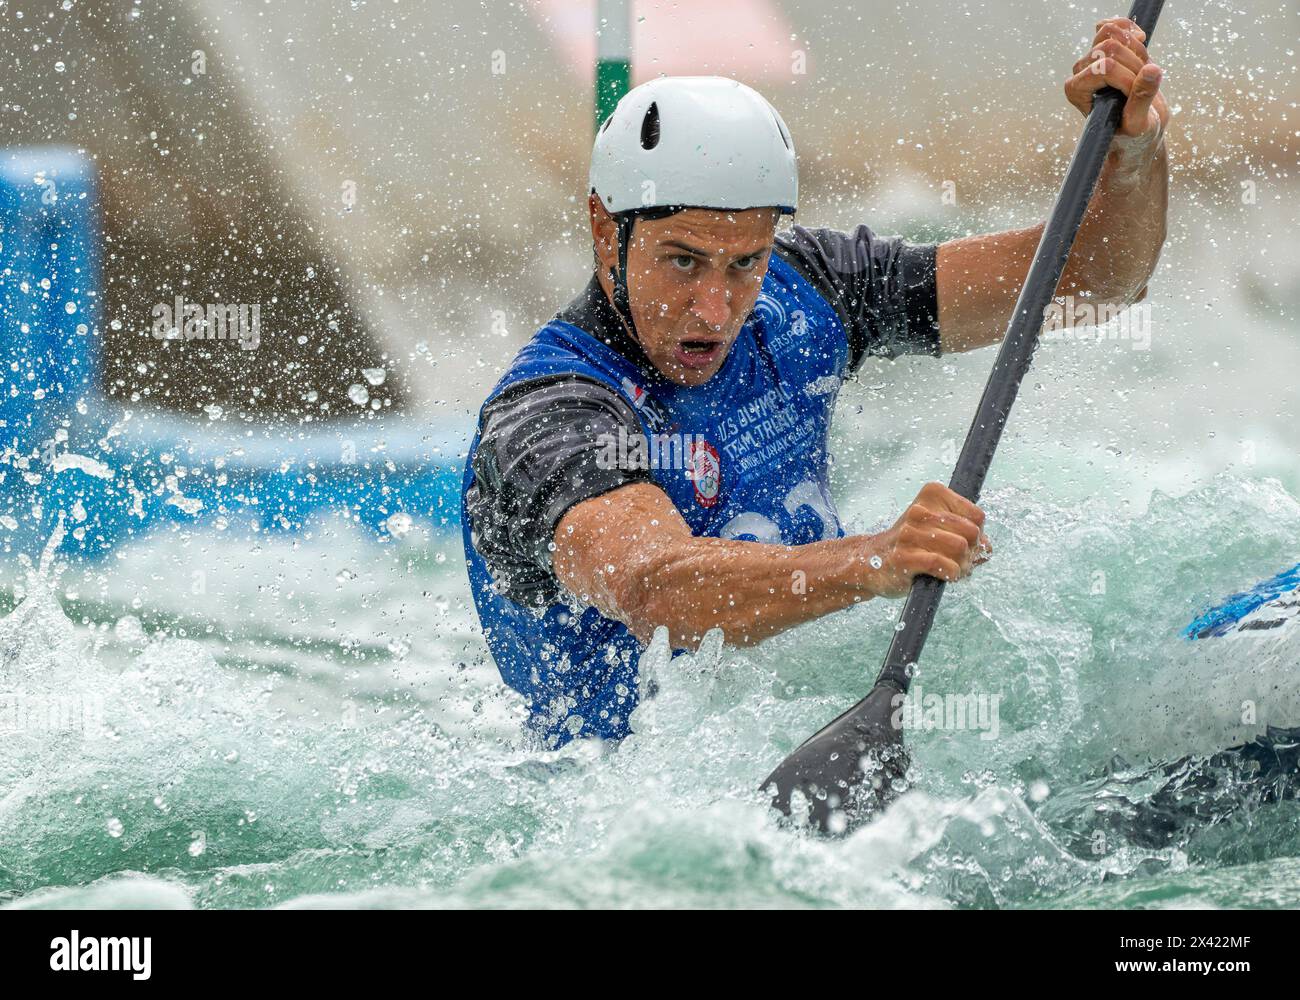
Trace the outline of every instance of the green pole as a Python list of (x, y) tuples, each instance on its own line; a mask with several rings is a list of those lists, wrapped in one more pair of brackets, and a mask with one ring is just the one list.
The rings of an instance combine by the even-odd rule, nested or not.
[(595, 112), (594, 129), (598, 127), (613, 111), (618, 102), (630, 87), (631, 49), (630, 0), (598, 0), (596, 17), (597, 45), (597, 59), (595, 93)]

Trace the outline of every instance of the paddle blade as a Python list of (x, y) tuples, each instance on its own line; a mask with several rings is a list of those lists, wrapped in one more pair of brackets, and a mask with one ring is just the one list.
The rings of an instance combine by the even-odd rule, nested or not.
[(772, 805), (787, 816), (806, 810), (812, 826), (824, 833), (842, 834), (887, 804), (903, 788), (909, 759), (903, 746), (901, 722), (903, 694), (889, 683), (877, 683), (867, 697), (795, 749), (760, 786), (772, 794)]

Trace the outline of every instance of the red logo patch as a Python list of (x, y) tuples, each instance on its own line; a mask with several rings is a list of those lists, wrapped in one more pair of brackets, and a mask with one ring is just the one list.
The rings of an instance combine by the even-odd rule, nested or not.
[(691, 444), (690, 467), (689, 473), (693, 483), (696, 500), (703, 507), (710, 507), (717, 503), (721, 486), (721, 465), (719, 453), (716, 448), (703, 439), (697, 439)]

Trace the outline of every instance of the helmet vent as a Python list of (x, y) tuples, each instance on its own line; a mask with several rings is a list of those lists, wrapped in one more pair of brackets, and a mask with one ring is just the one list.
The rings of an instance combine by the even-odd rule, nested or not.
[(787, 150), (791, 149), (791, 143), (784, 127), (774, 111), (769, 108), (772, 114), (773, 120), (777, 127), (779, 133)]
[(652, 150), (658, 145), (660, 138), (660, 117), (656, 102), (652, 102), (646, 112), (641, 125), (640, 140), (641, 147), (646, 150)]
[(600, 127), (599, 131), (603, 133), (603, 132), (607, 130), (613, 117), (613, 113), (606, 116), (606, 118)]

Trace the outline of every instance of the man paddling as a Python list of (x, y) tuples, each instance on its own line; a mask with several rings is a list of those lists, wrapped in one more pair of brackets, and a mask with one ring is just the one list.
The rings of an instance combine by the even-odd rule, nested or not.
[[(732, 643), (746, 644), (875, 596), (903, 596), (918, 573), (955, 582), (988, 556), (980, 508), (938, 483), (926, 484), (891, 528), (877, 535), (845, 536), (828, 490), (826, 448), (836, 389), (869, 356), (965, 351), (998, 340), (1042, 231), (1040, 227), (925, 245), (876, 236), (864, 225), (849, 233), (797, 226), (778, 234), (777, 222), (798, 207), (794, 146), (783, 120), (759, 94), (722, 78), (662, 78), (633, 89), (598, 131), (592, 154), (589, 207), (597, 267), (585, 291), (531, 339), (487, 398), (467, 461), (462, 504), (468, 571), (486, 640), (505, 681), (528, 699), (531, 726), (550, 747), (580, 736), (620, 739), (639, 697), (637, 659), (656, 627), (667, 627), (674, 649), (691, 649), (715, 627)], [(1164, 239), (1167, 165), (1162, 136), (1169, 114), (1139, 28), (1124, 17), (1100, 22), (1092, 48), (1075, 66), (1065, 88), (1068, 101), (1086, 115), (1094, 92), (1108, 84), (1126, 95), (1123, 121), (1058, 291), (1099, 304), (1129, 304), (1142, 298)]]

